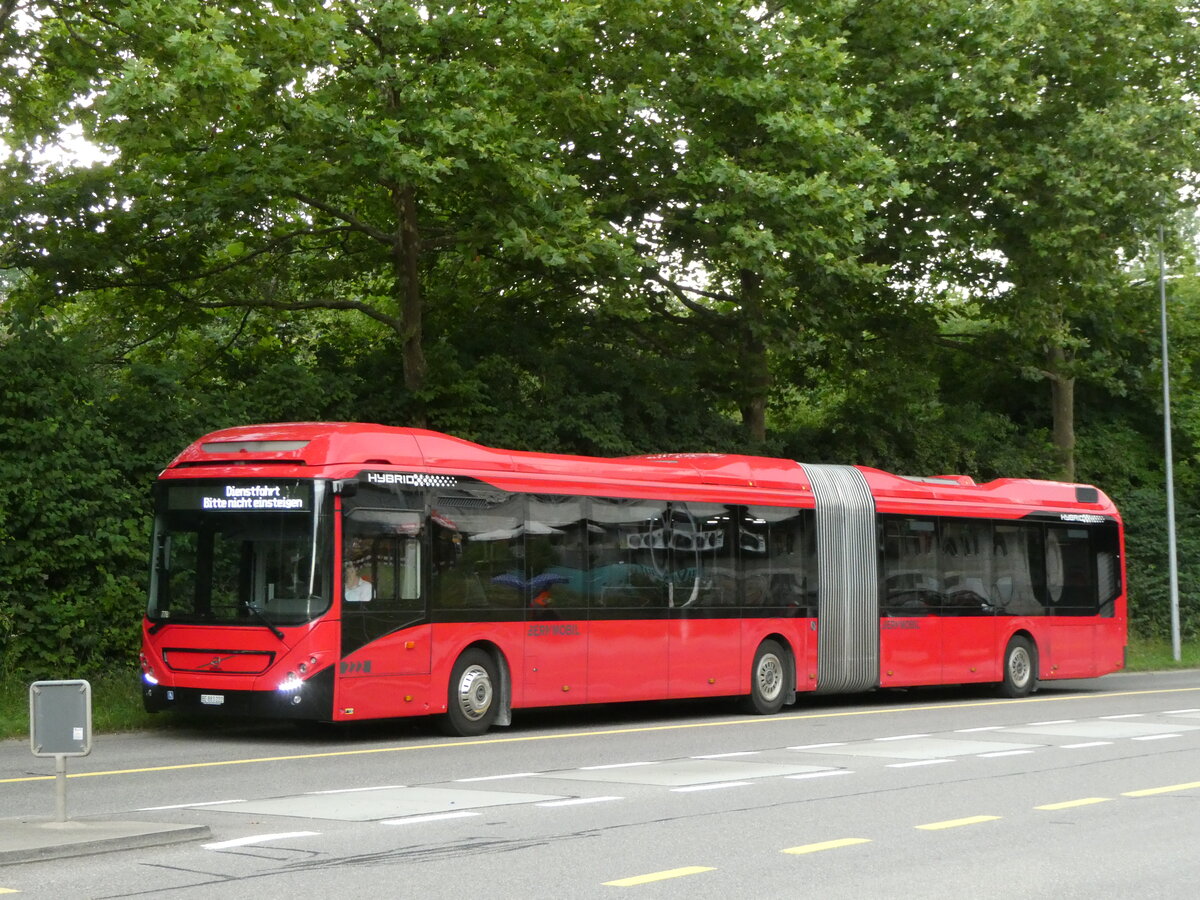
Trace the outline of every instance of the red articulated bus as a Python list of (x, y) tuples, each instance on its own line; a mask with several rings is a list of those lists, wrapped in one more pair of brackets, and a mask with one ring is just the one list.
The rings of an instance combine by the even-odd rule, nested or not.
[(722, 454), (670, 454), (608, 460), (492, 449), (431, 431), (344, 422), (242, 426), (205, 435), (170, 464), (156, 484), (153, 560), (141, 659), (145, 707), (335, 721), (437, 715), (448, 734), (473, 735), (510, 722), (513, 708), (735, 695), (751, 713), (773, 714), (804, 692), (847, 692), (902, 686), (995, 682), (1007, 697), (1027, 696), (1041, 680), (1098, 676), (1123, 668), (1126, 637), (1122, 524), (1114, 504), (1095, 487), (1030, 480), (973, 481), (964, 475), (909, 479), (866, 468)]

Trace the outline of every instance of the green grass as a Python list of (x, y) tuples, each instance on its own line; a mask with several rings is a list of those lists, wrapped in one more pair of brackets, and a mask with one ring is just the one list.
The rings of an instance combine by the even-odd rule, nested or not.
[[(132, 671), (125, 673), (116, 673), (87, 679), (91, 687), (92, 699), (93, 733), (131, 731), (160, 727), (168, 723), (167, 717), (148, 714), (143, 709), (137, 675)], [(0, 680), (0, 739), (27, 737), (29, 732), (29, 681), (11, 676), (2, 676)]]
[[(168, 726), (178, 719), (165, 715), (152, 715), (143, 711), (137, 675), (131, 671), (88, 679), (92, 688), (93, 732), (97, 733), (134, 731)], [(1181, 661), (1174, 660), (1170, 641), (1131, 636), (1129, 645), (1126, 671), (1143, 672), (1192, 668), (1200, 668), (1200, 639), (1187, 642), (1182, 645)], [(13, 676), (0, 676), (0, 740), (28, 737), (29, 713), (29, 682)]]
[(1127, 653), (1127, 671), (1145, 672), (1178, 669), (1200, 668), (1200, 640), (1182, 642), (1180, 662), (1174, 659), (1171, 641), (1163, 639), (1148, 639), (1130, 635)]

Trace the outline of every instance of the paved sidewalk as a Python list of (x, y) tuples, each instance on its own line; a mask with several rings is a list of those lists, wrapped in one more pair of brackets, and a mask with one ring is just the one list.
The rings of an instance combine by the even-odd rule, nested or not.
[(14, 819), (0, 819), (0, 866), (35, 861), (96, 854), (203, 839), (210, 836), (209, 826), (126, 821), (70, 820), (61, 823), (40, 816)]

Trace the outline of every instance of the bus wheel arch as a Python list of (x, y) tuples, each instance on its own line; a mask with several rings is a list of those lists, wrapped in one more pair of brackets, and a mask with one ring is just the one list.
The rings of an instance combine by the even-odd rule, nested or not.
[(1018, 631), (1011, 636), (1006, 646), (1002, 659), (1002, 678), (1000, 689), (1002, 695), (1011, 698), (1019, 698), (1027, 696), (1036, 690), (1038, 679), (1038, 648), (1032, 636), (1023, 631)]
[(751, 666), (750, 692), (742, 698), (741, 705), (744, 712), (762, 715), (771, 715), (780, 711), (784, 705), (795, 701), (795, 663), (787, 642), (777, 634), (763, 638), (756, 649)]
[(439, 728), (450, 736), (478, 736), (484, 734), (494, 725), (508, 725), (511, 721), (511, 681), (509, 669), (503, 655), (493, 644), (477, 643), (464, 648), (452, 666), (447, 685), (447, 712), (439, 718)]

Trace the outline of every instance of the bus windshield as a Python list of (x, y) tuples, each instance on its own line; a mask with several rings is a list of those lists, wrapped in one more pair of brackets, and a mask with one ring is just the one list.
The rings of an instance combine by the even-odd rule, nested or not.
[(329, 609), (332, 595), (332, 518), (324, 482), (274, 481), (163, 484), (157, 494), (152, 570), (147, 617), (160, 626), (172, 622), (268, 627), (275, 632), (279, 626), (304, 624)]

